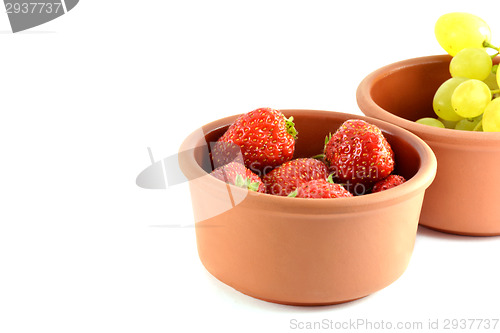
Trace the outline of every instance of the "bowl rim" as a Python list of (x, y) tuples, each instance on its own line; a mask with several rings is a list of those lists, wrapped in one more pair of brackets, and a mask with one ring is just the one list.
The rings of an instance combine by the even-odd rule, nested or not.
[[(356, 97), (358, 105), (363, 113), (368, 116), (377, 118), (404, 128), (416, 134), (426, 140), (437, 141), (454, 145), (467, 143), (467, 145), (481, 144), (481, 148), (500, 145), (500, 132), (482, 132), (464, 131), (445, 128), (439, 128), (421, 124), (415, 122), (395, 115), (386, 110), (381, 107), (373, 100), (372, 93), (373, 86), (379, 81), (396, 72), (405, 68), (446, 61), (450, 61), (452, 57), (447, 54), (441, 54), (407, 59), (392, 63), (377, 69), (365, 77), (358, 86), (356, 93)], [(497, 56), (496, 61), (500, 58)]]
[[(389, 190), (360, 196), (343, 198), (327, 199), (292, 198), (250, 191), (242, 188), (227, 184), (213, 177), (205, 177), (206, 186), (222, 188), (221, 184), (231, 187), (231, 191), (240, 191), (250, 192), (248, 198), (255, 199), (255, 205), (265, 200), (267, 208), (280, 210), (291, 208), (292, 212), (297, 210), (292, 208), (299, 203), (301, 207), (305, 205), (310, 209), (309, 214), (331, 212), (344, 213), (368, 206), (378, 206), (384, 202), (390, 201), (399, 202), (429, 187), (436, 175), (437, 165), (436, 157), (431, 149), (422, 139), (405, 129), (381, 120), (365, 116), (332, 111), (301, 109), (280, 109), (286, 116), (295, 116), (304, 112), (317, 114), (326, 113), (340, 119), (361, 119), (376, 125), (383, 131), (395, 136), (403, 137), (417, 152), (420, 158), (420, 167), (414, 176), (403, 184)], [(240, 114), (216, 120), (203, 126), (189, 135), (180, 146), (179, 153), (179, 166), (188, 180), (208, 175), (195, 160), (194, 148), (204, 146), (205, 136), (201, 133), (207, 133), (231, 124)]]

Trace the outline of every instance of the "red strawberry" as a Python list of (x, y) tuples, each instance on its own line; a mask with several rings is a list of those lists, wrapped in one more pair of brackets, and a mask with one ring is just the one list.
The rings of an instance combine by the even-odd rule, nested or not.
[(378, 182), (373, 186), (372, 193), (379, 192), (395, 187), (402, 184), (406, 181), (404, 177), (397, 175), (389, 175), (388, 177)]
[(342, 183), (346, 183), (346, 185), (351, 192), (360, 193), (356, 186), (361, 183), (363, 192), (374, 183), (387, 177), (394, 170), (394, 154), (389, 144), (378, 127), (361, 120), (354, 119), (345, 121), (327, 143), (324, 150), (325, 159), (336, 178)]
[(331, 198), (350, 197), (354, 196), (341, 185), (331, 182), (331, 176), (328, 180), (322, 179), (314, 180), (304, 183), (299, 186), (296, 191), (290, 193), (289, 197), (306, 198)]
[(258, 192), (265, 193), (265, 186), (258, 175), (254, 173), (243, 165), (239, 163), (235, 162), (231, 162), (212, 171), (210, 174), (214, 177), (227, 183), (235, 185), (240, 187), (247, 188), (250, 190)]
[(266, 193), (271, 194), (285, 196), (292, 192), (300, 185), (314, 179), (326, 179), (328, 176), (328, 171), (326, 165), (321, 161), (311, 158), (299, 158), (284, 163), (267, 174), (262, 179), (266, 187)]
[(238, 158), (238, 154), (241, 155), (245, 165), (253, 171), (264, 172), (292, 159), (295, 148), (295, 141), (297, 133), (294, 127), (293, 121), (293, 117), (287, 119), (280, 111), (269, 108), (260, 108), (240, 116), (219, 139), (216, 145), (212, 151), (212, 157), (215, 166), (223, 165)]

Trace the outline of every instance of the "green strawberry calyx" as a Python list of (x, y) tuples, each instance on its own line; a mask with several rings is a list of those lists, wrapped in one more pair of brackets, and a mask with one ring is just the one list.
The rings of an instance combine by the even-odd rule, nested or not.
[(286, 118), (283, 114), (284, 120), (285, 118), (285, 123), (287, 130), (288, 133), (296, 140), (298, 135), (298, 131), (295, 129), (295, 125), (293, 121), (294, 119), (292, 115), (290, 118)]
[(248, 189), (252, 191), (258, 191), (259, 185), (259, 183), (257, 182), (252, 182), (250, 178), (245, 178), (241, 175), (239, 173), (236, 177), (235, 182), (235, 186), (236, 186)]
[[(324, 148), (323, 151), (325, 151), (328, 143), (331, 139), (332, 137), (332, 133), (330, 132), (325, 138)], [(320, 160), (324, 160), (325, 156), (325, 154), (323, 153), (310, 157), (312, 158)]]
[(319, 155), (315, 155), (311, 157), (311, 158), (319, 160), (323, 160), (325, 158), (325, 154), (317, 154)]
[(296, 197), (298, 193), (297, 189), (293, 191), (294, 192), (289, 193), (287, 197)]
[(328, 143), (331, 139), (332, 138), (332, 134), (330, 131), (329, 136), (328, 134), (325, 138), (324, 148), (325, 146), (325, 149)]
[(334, 183), (333, 178), (333, 173), (332, 173), (328, 176), (327, 181), (328, 182), (333, 184)]

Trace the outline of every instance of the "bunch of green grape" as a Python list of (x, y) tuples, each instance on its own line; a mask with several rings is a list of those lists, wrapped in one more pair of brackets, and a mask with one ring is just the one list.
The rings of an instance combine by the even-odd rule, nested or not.
[[(417, 120), (417, 123), (438, 127), (472, 131), (500, 132), (500, 71), (497, 65), (493, 65), (493, 60), (499, 53), (499, 48), (490, 44), (491, 36), (491, 31), (487, 23), (477, 16), (467, 13), (456, 13), (443, 14), (437, 21), (435, 27), (435, 35), (440, 45), (453, 57), (449, 67), (451, 78), (444, 82), (436, 91), (433, 101), (433, 108), (438, 118), (424, 118)], [(492, 49), (494, 53), (490, 55)]]

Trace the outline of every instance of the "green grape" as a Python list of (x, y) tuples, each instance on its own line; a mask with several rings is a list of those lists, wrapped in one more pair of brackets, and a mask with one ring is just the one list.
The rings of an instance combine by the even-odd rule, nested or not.
[(457, 123), (457, 121), (449, 121), (438, 117), (438, 120), (444, 124), (445, 128), (454, 129)]
[(452, 77), (463, 77), (471, 79), (484, 80), (488, 77), (491, 72), (492, 66), (492, 61), (491, 57), (484, 48), (464, 48), (457, 53), (453, 58), (450, 63), (449, 69)]
[(457, 122), (456, 126), (455, 127), (456, 130), (473, 131), (476, 127), (481, 121), (482, 117), (482, 115), (474, 118), (465, 118)]
[(483, 131), (488, 132), (500, 132), (500, 98), (496, 98), (489, 103), (484, 112), (482, 124), (483, 126)]
[(467, 13), (455, 12), (442, 15), (437, 21), (435, 25), (435, 35), (439, 43), (451, 56), (455, 56), (459, 51), (465, 48), (472, 47), (480, 48), (483, 47), (483, 42), (490, 42), (491, 38), (491, 31), (488, 25), (480, 18), (474, 15)]
[(474, 79), (470, 79), (458, 85), (451, 97), (452, 107), (457, 114), (465, 118), (473, 118), (481, 115), (492, 98), (490, 89), (484, 82)]
[(497, 85), (500, 86), (500, 67), (497, 67), (496, 77), (497, 81)]
[(451, 78), (446, 81), (439, 87), (434, 96), (433, 103), (433, 108), (435, 112), (438, 117), (448, 121), (458, 121), (462, 119), (454, 110), (451, 103), (451, 97), (456, 87), (467, 80), (466, 78)]
[(486, 79), (482, 80), (487, 84), (490, 89), (491, 90), (495, 90), (499, 89), (499, 86), (497, 82), (497, 78), (495, 74), (492, 72), (491, 71), (489, 75)]
[(417, 123), (430, 126), (442, 128), (445, 128), (445, 126), (442, 122), (437, 119), (428, 117), (424, 118), (422, 118), (417, 120), (416, 123)]

